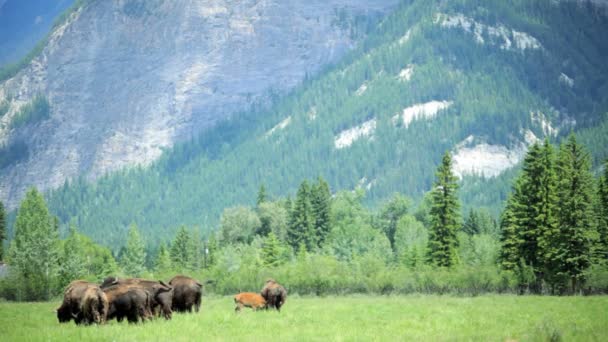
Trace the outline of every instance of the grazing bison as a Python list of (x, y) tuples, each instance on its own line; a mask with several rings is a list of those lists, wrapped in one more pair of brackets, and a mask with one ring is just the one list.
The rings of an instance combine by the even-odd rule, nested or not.
[(193, 306), (198, 313), (201, 305), (202, 289), (203, 285), (194, 279), (181, 275), (177, 275), (169, 281), (169, 285), (173, 287), (173, 310), (180, 312), (192, 312)]
[(172, 287), (166, 284), (161, 280), (159, 281), (149, 280), (138, 278), (131, 278), (121, 279), (114, 277), (107, 277), (101, 285), (102, 289), (112, 286), (119, 285), (139, 285), (149, 292), (151, 299), (151, 305), (150, 309), (152, 313), (160, 315), (162, 314), (167, 320), (171, 319), (172, 313), (173, 289)]
[(108, 302), (105, 293), (95, 284), (81, 280), (77, 280), (70, 283), (64, 292), (64, 299), (61, 306), (57, 310), (57, 317), (60, 323), (68, 322), (73, 319), (76, 324), (100, 324), (105, 322), (108, 309)]
[(103, 289), (107, 297), (109, 307), (107, 317), (108, 320), (115, 318), (120, 322), (126, 317), (129, 323), (135, 323), (149, 319), (152, 317), (150, 310), (151, 297), (148, 291), (146, 291), (141, 285), (115, 285)]
[(267, 279), (266, 284), (261, 291), (261, 296), (267, 301), (267, 306), (271, 308), (273, 307), (280, 311), (281, 306), (285, 303), (287, 296), (287, 292), (285, 288), (272, 279)]
[(243, 292), (235, 295), (234, 300), (236, 305), (235, 312), (239, 312), (243, 307), (247, 307), (251, 308), (255, 311), (259, 309), (266, 309), (266, 301), (260, 294), (251, 292)]

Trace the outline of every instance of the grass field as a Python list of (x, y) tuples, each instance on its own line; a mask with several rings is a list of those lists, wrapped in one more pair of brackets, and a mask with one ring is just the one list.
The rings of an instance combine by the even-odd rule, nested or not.
[(233, 341), (248, 340), (285, 341), (298, 340), (334, 341), (369, 340), (408, 341), (428, 340), (432, 341), (459, 340), (500, 341), (510, 340), (531, 341), (559, 340), (568, 341), (608, 341), (608, 297), (577, 297), (487, 296), (467, 298), (442, 296), (367, 296), (312, 298), (298, 298), (291, 296), (281, 312), (253, 312), (248, 309), (237, 315), (231, 297), (218, 297), (204, 298), (202, 311), (197, 314), (175, 314), (172, 321), (157, 320), (137, 325), (113, 322), (103, 326), (79, 327), (72, 323), (60, 326), (53, 311), (60, 303), (0, 303), (0, 341), (76, 341), (80, 340), (121, 341), (191, 341), (196, 340)]

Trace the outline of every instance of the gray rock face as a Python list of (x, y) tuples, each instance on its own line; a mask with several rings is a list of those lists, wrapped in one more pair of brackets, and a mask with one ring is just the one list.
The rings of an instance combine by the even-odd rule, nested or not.
[[(146, 165), (160, 156), (162, 150), (207, 128), (237, 111), (245, 110), (271, 90), (286, 91), (299, 84), (306, 75), (316, 72), (321, 66), (335, 61), (353, 46), (349, 28), (337, 23), (339, 16), (380, 15), (396, 6), (396, 0), (114, 0), (96, 1), (73, 14), (67, 22), (55, 31), (42, 54), (16, 76), (0, 85), (0, 102), (8, 100), (11, 108), (0, 120), (0, 144), (8, 145), (16, 141), (27, 142), (29, 156), (0, 170), (0, 199), (13, 209), (28, 186), (34, 185), (43, 190), (54, 188), (79, 175), (93, 179), (110, 171), (132, 165)], [(19, 107), (39, 93), (46, 94), (51, 104), (51, 116), (48, 120), (11, 130), (8, 125)]]

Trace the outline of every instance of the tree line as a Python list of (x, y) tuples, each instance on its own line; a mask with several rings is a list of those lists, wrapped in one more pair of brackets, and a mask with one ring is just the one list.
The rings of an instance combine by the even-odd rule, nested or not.
[[(572, 134), (556, 151), (549, 141), (532, 145), (525, 157), (520, 174), (498, 222), (485, 210), (471, 209), (463, 216), (458, 194), (458, 182), (452, 171), (451, 155), (446, 152), (437, 170), (432, 188), (417, 206), (404, 195), (396, 194), (374, 211), (363, 206), (364, 189), (333, 193), (324, 178), (302, 181), (294, 198), (273, 198), (262, 184), (259, 188), (254, 205), (225, 208), (214, 233), (203, 236), (198, 228), (181, 226), (171, 241), (161, 243), (157, 250), (150, 249), (136, 224), (130, 225), (124, 246), (116, 253), (94, 243), (71, 224), (65, 239), (60, 240), (58, 219), (50, 213), (41, 194), (33, 188), (28, 192), (19, 209), (15, 223), (15, 232), (6, 256), (10, 269), (9, 275), (0, 282), (0, 295), (8, 298), (27, 300), (52, 298), (71, 280), (79, 278), (98, 280), (110, 275), (158, 277), (184, 272), (215, 281), (211, 291), (223, 294), (233, 293), (255, 285), (270, 275), (277, 277), (294, 293), (317, 293), (386, 292), (460, 293), (507, 292), (560, 294), (607, 290), (608, 261), (608, 167), (599, 179), (594, 179), (589, 155)], [(5, 220), (1, 219), (0, 237), (5, 237)]]

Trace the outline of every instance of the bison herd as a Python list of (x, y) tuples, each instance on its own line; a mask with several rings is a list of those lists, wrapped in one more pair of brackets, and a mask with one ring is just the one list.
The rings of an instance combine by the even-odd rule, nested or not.
[[(109, 320), (115, 319), (119, 322), (126, 318), (129, 323), (143, 322), (161, 316), (168, 320), (172, 318), (172, 312), (191, 312), (200, 310), (203, 285), (195, 279), (181, 275), (177, 275), (168, 282), (149, 280), (137, 278), (124, 278), (108, 277), (100, 285), (82, 280), (73, 281), (66, 287), (62, 304), (56, 311), (59, 322), (63, 324), (72, 320), (78, 325), (102, 324)], [(287, 290), (273, 279), (268, 279), (260, 293), (246, 292), (237, 294), (234, 298), (236, 306), (235, 311), (239, 312), (243, 307), (249, 307), (254, 310), (275, 308), (278, 312), (285, 302), (287, 295)]]

